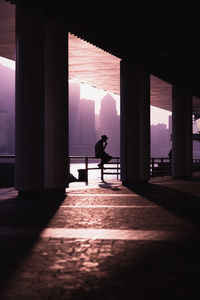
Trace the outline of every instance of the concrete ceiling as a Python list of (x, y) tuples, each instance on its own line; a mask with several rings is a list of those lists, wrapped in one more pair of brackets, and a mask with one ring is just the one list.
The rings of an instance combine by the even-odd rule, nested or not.
[[(120, 95), (120, 58), (113, 55), (101, 49), (95, 45), (77, 37), (76, 35), (70, 33), (68, 36), (69, 38), (69, 78), (92, 85), (96, 87)], [(15, 58), (15, 5), (11, 5), (10, 3), (3, 0), (0, 0), (0, 56), (2, 56), (14, 60)], [(151, 105), (171, 111), (171, 101), (172, 85), (151, 74)], [(194, 96), (193, 103), (193, 109), (195, 113), (200, 113), (200, 99)]]
[(69, 48), (68, 52), (69, 64), (69, 78), (80, 81), (81, 82), (85, 82), (93, 86), (115, 93), (119, 95), (120, 93), (120, 88), (119, 84), (120, 80), (120, 59), (83, 40), (72, 34), (68, 34)]
[[(120, 59), (83, 40), (72, 34), (69, 34), (69, 77), (80, 82), (85, 82), (91, 85), (116, 94), (120, 96)], [(164, 81), (152, 75), (150, 83), (151, 87), (151, 105), (155, 106), (171, 111), (171, 85)]]

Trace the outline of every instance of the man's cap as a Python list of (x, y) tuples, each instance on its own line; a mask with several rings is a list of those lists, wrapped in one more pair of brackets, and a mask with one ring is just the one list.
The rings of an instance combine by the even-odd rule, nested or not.
[(102, 135), (102, 139), (109, 139), (106, 135)]

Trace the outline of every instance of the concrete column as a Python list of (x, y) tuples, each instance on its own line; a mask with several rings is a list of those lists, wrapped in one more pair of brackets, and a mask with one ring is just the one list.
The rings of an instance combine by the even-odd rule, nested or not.
[(67, 45), (68, 38), (63, 23), (47, 17), (45, 25), (45, 190), (57, 190), (64, 191), (68, 181), (68, 69), (67, 58), (68, 54)]
[(16, 189), (22, 192), (37, 192), (42, 190), (44, 185), (44, 68), (44, 58), (43, 15), (34, 10), (32, 10), (16, 7), (16, 121), (16, 152), (15, 181)]
[(173, 86), (172, 91), (172, 174), (175, 178), (179, 178), (190, 177), (192, 176), (192, 96), (190, 92), (184, 89)]
[(150, 74), (142, 67), (132, 62), (121, 61), (121, 90), (120, 94), (121, 100), (121, 146), (120, 150), (121, 162), (121, 179), (124, 185), (129, 184), (147, 182), (150, 176)]

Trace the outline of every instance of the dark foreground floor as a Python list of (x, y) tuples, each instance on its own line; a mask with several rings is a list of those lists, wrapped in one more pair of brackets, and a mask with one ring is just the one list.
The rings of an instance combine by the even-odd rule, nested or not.
[(28, 299), (39, 300), (82, 299), (105, 300), (172, 299), (199, 299), (200, 247), (199, 243), (200, 207), (200, 182), (197, 177), (190, 181), (168, 179), (163, 180), (153, 180), (147, 187), (140, 187), (133, 190), (126, 188), (115, 182), (96, 185), (86, 188), (75, 187), (72, 183), (64, 199), (56, 197), (36, 198), (18, 198), (15, 189), (0, 189), (0, 300), (11, 300)]

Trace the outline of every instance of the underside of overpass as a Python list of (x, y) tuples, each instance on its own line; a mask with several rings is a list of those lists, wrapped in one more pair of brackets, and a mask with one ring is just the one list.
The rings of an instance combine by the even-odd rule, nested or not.
[[(153, 3), (146, 5), (144, 1), (136, 2), (135, 6), (129, 8), (117, 7), (112, 9), (108, 7), (107, 8), (79, 7), (75, 9), (71, 3), (66, 9), (61, 0), (55, 8), (49, 2), (47, 6), (45, 1), (33, 1), (33, 6), (38, 7), (51, 15), (54, 12), (60, 18), (66, 17), (66, 25), (70, 32), (68, 36), (69, 42), (69, 78), (86, 83), (109, 92), (120, 94), (120, 60), (132, 58), (140, 61), (148, 67), (151, 73), (151, 105), (171, 111), (171, 84), (175, 83), (182, 84), (186, 87), (191, 88), (193, 95), (193, 113), (200, 114), (200, 101), (198, 98), (200, 95), (198, 77), (199, 52), (197, 45), (193, 39), (197, 28), (196, 19), (191, 17), (196, 13), (194, 5), (189, 2), (181, 7), (166, 4), (161, 7), (154, 7)], [(0, 55), (9, 59), (15, 60), (15, 5), (6, 0), (0, 0)], [(27, 6), (26, 1), (12, 1)]]
[[(161, 4), (143, 1), (135, 1), (128, 7), (120, 3), (110, 7), (101, 3), (101, 6), (71, 3), (61, 0), (53, 3), (45, 0), (28, 2), (21, 0), (6, 1), (0, 0), (1, 10), (0, 55), (14, 59), (16, 50), (16, 167), (17, 190), (24, 191), (54, 189), (64, 190), (68, 182), (69, 167), (68, 142), (68, 108), (67, 83), (68, 77), (120, 95), (121, 102), (120, 119), (120, 151), (121, 179), (124, 184), (149, 181), (150, 133), (150, 104), (172, 112), (172, 175), (176, 177), (191, 177), (192, 169), (192, 113), (200, 116), (200, 89), (199, 84), (200, 48), (196, 41), (199, 31), (198, 17), (199, 13), (198, 6), (192, 1), (186, 1), (180, 6), (177, 1), (166, 1)], [(26, 148), (31, 144), (36, 144), (35, 148)]]

